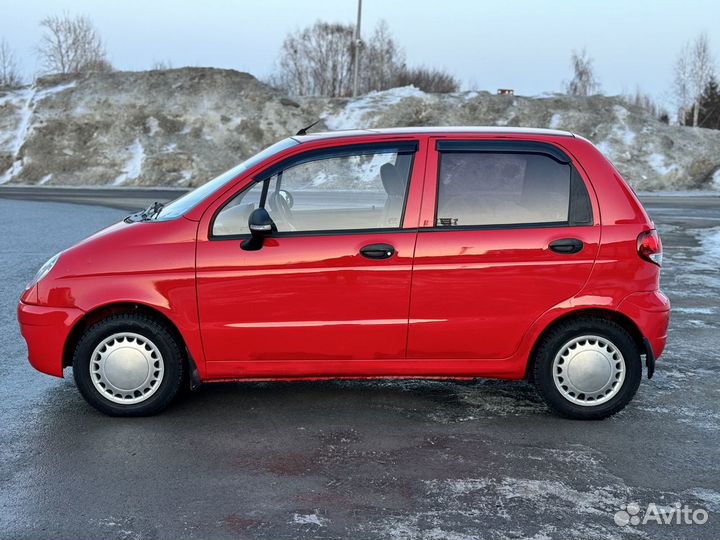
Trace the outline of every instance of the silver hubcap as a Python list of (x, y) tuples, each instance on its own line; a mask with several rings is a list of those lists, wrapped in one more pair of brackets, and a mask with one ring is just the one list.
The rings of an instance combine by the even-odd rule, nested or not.
[(124, 332), (111, 335), (102, 341), (93, 351), (89, 368), (92, 381), (97, 391), (105, 398), (116, 403), (127, 404), (135, 404), (146, 400), (156, 392), (162, 381), (164, 373), (164, 365), (162, 357), (156, 345), (144, 336), (134, 333)]
[(553, 362), (553, 374), (555, 385), (565, 399), (573, 403), (584, 406), (595, 406), (606, 402), (613, 398), (622, 388), (626, 371), (624, 358), (618, 349), (607, 339), (597, 336), (588, 335), (576, 338), (568, 342), (560, 349)]

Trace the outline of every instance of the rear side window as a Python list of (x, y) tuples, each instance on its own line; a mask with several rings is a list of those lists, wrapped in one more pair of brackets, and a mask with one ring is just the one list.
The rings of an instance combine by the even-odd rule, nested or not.
[(544, 153), (470, 151), (466, 148), (461, 151), (440, 151), (436, 221), (436, 227), (547, 224), (552, 225), (591, 223), (590, 201), (582, 179), (573, 168), (570, 162)]

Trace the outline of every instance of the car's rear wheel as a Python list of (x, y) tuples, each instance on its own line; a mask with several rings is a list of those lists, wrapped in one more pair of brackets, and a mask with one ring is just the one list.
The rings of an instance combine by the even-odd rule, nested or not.
[(145, 416), (159, 412), (169, 405), (180, 389), (183, 379), (184, 365), (180, 345), (170, 331), (160, 322), (152, 318), (135, 314), (118, 314), (107, 317), (88, 328), (78, 342), (73, 359), (73, 375), (82, 396), (99, 411), (114, 416)]
[(601, 419), (612, 415), (623, 409), (636, 393), (642, 376), (642, 368), (640, 352), (635, 341), (623, 327), (612, 321), (593, 317), (582, 317), (561, 323), (544, 337), (537, 350), (534, 368), (534, 380), (538, 391), (551, 409), (563, 416), (579, 419)]

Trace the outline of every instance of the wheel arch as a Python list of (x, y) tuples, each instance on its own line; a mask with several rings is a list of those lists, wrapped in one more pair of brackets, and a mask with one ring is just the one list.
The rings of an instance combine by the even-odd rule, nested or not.
[(525, 378), (529, 380), (532, 376), (537, 350), (541, 343), (550, 332), (559, 325), (569, 320), (582, 317), (594, 317), (599, 319), (610, 320), (621, 326), (628, 332), (635, 342), (641, 354), (647, 354), (645, 339), (641, 331), (635, 322), (629, 317), (621, 312), (612, 309), (602, 308), (582, 308), (565, 313), (549, 322), (537, 336), (531, 348), (527, 359), (525, 371)]
[(76, 322), (69, 334), (64, 345), (62, 363), (63, 368), (71, 366), (75, 349), (84, 332), (94, 324), (110, 315), (123, 314), (137, 314), (146, 316), (157, 320), (167, 328), (180, 345), (186, 367), (191, 379), (191, 384), (193, 388), (200, 384), (200, 379), (196, 363), (188, 347), (186, 340), (175, 323), (163, 312), (149, 305), (133, 302), (121, 302), (99, 306), (88, 312)]

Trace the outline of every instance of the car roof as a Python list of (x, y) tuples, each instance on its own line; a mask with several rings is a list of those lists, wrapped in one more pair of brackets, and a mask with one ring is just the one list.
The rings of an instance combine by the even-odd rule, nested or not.
[(326, 139), (353, 137), (408, 135), (442, 135), (465, 134), (532, 135), (567, 137), (574, 137), (573, 133), (561, 130), (525, 127), (470, 126), (449, 126), (439, 127), (406, 127), (329, 131), (313, 133), (291, 137), (301, 143)]

